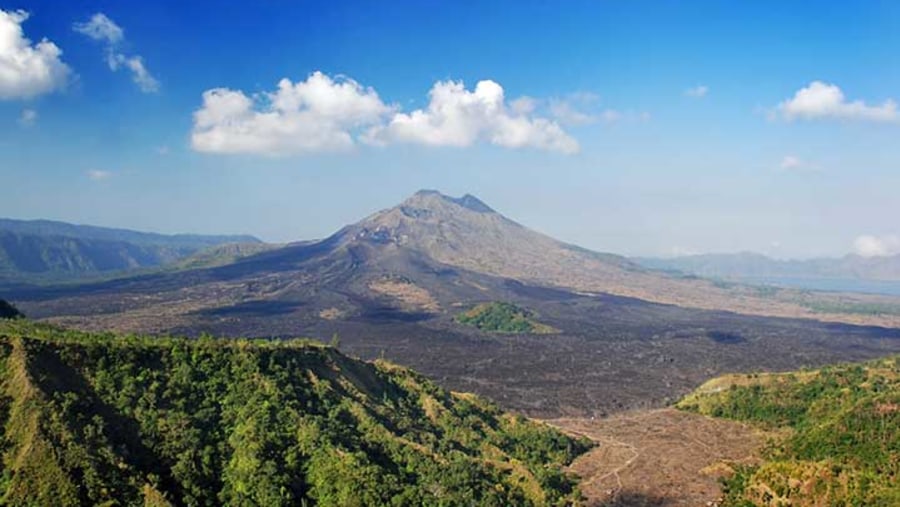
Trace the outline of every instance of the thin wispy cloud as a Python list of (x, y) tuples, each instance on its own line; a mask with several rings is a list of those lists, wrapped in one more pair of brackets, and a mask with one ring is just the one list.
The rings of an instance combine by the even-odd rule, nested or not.
[(520, 100), (529, 106), (526, 112), (540, 111), (564, 127), (577, 127), (598, 124), (611, 125), (625, 121), (636, 122), (648, 121), (651, 117), (650, 113), (645, 111), (626, 110), (604, 107), (598, 95), (590, 92), (576, 92), (562, 97), (552, 97), (548, 99), (540, 100), (529, 97), (520, 98), (510, 103), (514, 110), (518, 108)]
[(821, 171), (819, 164), (813, 162), (802, 158), (798, 156), (789, 154), (784, 156), (781, 160), (778, 167), (782, 172), (809, 173), (817, 173)]
[(8, 11), (0, 10), (0, 100), (27, 99), (64, 89), (72, 73), (70, 68), (61, 60), (62, 50), (52, 42), (45, 38), (35, 43), (26, 37), (22, 25), (30, 17), (29, 13), (22, 10)]
[(90, 180), (95, 181), (100, 181), (107, 180), (113, 176), (113, 173), (110, 171), (96, 169), (92, 169), (85, 172), (85, 174)]
[(694, 87), (686, 89), (683, 94), (692, 98), (701, 98), (706, 97), (709, 91), (709, 87), (704, 85), (699, 85)]
[(782, 160), (780, 164), (780, 168), (784, 170), (792, 170), (800, 168), (804, 166), (804, 162), (797, 157), (792, 155), (786, 155)]
[(131, 71), (133, 82), (138, 86), (140, 90), (146, 93), (151, 93), (159, 90), (159, 83), (149, 72), (144, 65), (142, 57), (138, 56), (132, 56), (128, 57), (119, 53), (111, 53), (108, 57), (107, 62), (111, 70), (116, 71), (123, 67)]
[(576, 92), (564, 97), (555, 97), (547, 100), (549, 114), (562, 125), (573, 126), (587, 125), (595, 123), (603, 119), (599, 110), (600, 97), (594, 93), (586, 92)]
[(793, 97), (782, 102), (776, 108), (777, 114), (786, 121), (801, 120), (853, 120), (877, 122), (894, 122), (900, 120), (900, 113), (896, 102), (892, 99), (888, 99), (877, 105), (871, 105), (862, 100), (848, 100), (841, 88), (836, 85), (819, 81), (814, 81), (805, 87), (797, 91)]
[(73, 30), (95, 40), (105, 44), (107, 66), (114, 72), (123, 68), (129, 70), (133, 81), (143, 93), (153, 93), (158, 91), (160, 87), (159, 81), (151, 74), (145, 65), (143, 58), (139, 55), (127, 55), (120, 50), (120, 46), (125, 40), (124, 30), (111, 19), (103, 13), (96, 13), (88, 21), (74, 24)]
[(20, 125), (24, 127), (31, 127), (35, 125), (38, 119), (38, 112), (33, 109), (27, 108), (23, 109), (18, 120)]
[(575, 105), (573, 105), (571, 101), (554, 99), (550, 102), (550, 112), (554, 118), (564, 125), (586, 125), (594, 123), (598, 121), (597, 115), (592, 113), (581, 110)]
[(86, 22), (73, 24), (73, 29), (77, 32), (87, 36), (94, 40), (101, 41), (113, 46), (116, 46), (124, 40), (124, 30), (103, 13), (96, 13)]

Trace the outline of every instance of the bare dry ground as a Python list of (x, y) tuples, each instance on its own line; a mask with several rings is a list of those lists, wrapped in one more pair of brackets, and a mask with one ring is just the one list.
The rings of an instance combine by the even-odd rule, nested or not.
[(581, 487), (589, 506), (647, 506), (660, 507), (717, 505), (721, 495), (718, 478), (729, 471), (728, 463), (754, 461), (765, 436), (741, 423), (711, 418), (667, 408), (624, 413), (606, 418), (563, 418), (545, 421), (567, 433), (587, 437), (597, 442), (598, 447), (579, 458), (570, 466), (570, 471), (581, 477)]

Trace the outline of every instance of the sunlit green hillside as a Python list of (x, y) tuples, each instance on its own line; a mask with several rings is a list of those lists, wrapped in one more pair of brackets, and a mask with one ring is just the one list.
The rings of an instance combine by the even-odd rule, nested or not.
[(332, 348), (306, 341), (197, 340), (82, 334), (17, 320), (0, 322), (0, 419), (3, 423), (0, 504), (16, 505), (562, 505), (576, 497), (574, 483), (560, 469), (588, 446), (543, 425), (503, 412), (475, 396), (446, 392), (409, 370), (383, 362), (367, 363), (349, 358)]
[(727, 505), (814, 505), (879, 506), (900, 505), (900, 365), (897, 357), (864, 363), (834, 366), (819, 370), (780, 374), (733, 375), (712, 380), (679, 403), (680, 408), (713, 416), (746, 421), (775, 435), (764, 453), (764, 462), (758, 466), (740, 469), (727, 483)]

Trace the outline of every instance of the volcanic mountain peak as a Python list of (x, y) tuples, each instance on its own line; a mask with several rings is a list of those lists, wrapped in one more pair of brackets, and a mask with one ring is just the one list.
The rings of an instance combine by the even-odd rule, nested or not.
[(496, 212), (482, 201), (476, 197), (470, 194), (466, 194), (461, 197), (453, 197), (440, 193), (439, 191), (426, 189), (418, 191), (400, 204), (398, 208), (405, 209), (414, 213), (424, 211), (428, 214), (447, 214), (458, 213), (463, 210), (479, 213), (490, 213), (495, 214)]
[(345, 229), (341, 234), (345, 240), (382, 244), (393, 244), (424, 250), (433, 255), (437, 247), (450, 248), (461, 253), (474, 247), (485, 246), (486, 242), (517, 242), (519, 236), (542, 236), (537, 233), (528, 230), (496, 212), (476, 197), (469, 194), (457, 198), (448, 196), (434, 190), (420, 190), (395, 207), (380, 211)]
[(428, 208), (440, 208), (448, 203), (457, 205), (472, 211), (483, 213), (495, 213), (495, 211), (478, 198), (471, 194), (466, 194), (461, 197), (456, 198), (443, 194), (436, 190), (424, 189), (417, 192), (401, 204), (401, 206)]
[(546, 284), (585, 289), (583, 280), (595, 277), (610, 281), (610, 274), (618, 274), (631, 264), (619, 256), (599, 254), (571, 246), (523, 226), (494, 211), (479, 199), (468, 194), (458, 198), (450, 197), (433, 190), (424, 190), (416, 193), (395, 207), (384, 210), (342, 230), (336, 237), (338, 244), (353, 248), (357, 255), (370, 260), (397, 253), (486, 274)]

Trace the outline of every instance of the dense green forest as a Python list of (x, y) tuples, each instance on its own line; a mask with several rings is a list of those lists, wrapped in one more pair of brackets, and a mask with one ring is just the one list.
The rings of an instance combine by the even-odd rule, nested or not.
[(763, 452), (763, 462), (756, 466), (737, 467), (735, 474), (726, 481), (726, 506), (778, 505), (893, 506), (900, 504), (900, 356), (859, 364), (839, 365), (818, 370), (781, 374), (734, 375), (712, 380), (679, 403), (679, 408), (712, 416), (744, 421), (770, 433), (772, 439)]
[(368, 363), (346, 357), (333, 348), (309, 341), (188, 339), (79, 333), (17, 319), (0, 321), (0, 418), (3, 422), (0, 504), (7, 505), (499, 505), (564, 505), (579, 497), (573, 481), (561, 468), (591, 445), (565, 436), (550, 427), (507, 413), (472, 395), (446, 392), (410, 370), (382, 361)]
[(524, 334), (533, 333), (538, 334), (555, 333), (556, 329), (536, 321), (532, 312), (509, 303), (503, 302), (491, 302), (477, 305), (473, 308), (458, 315), (456, 319), (459, 323), (475, 327), (483, 331), (498, 333), (515, 333)]

